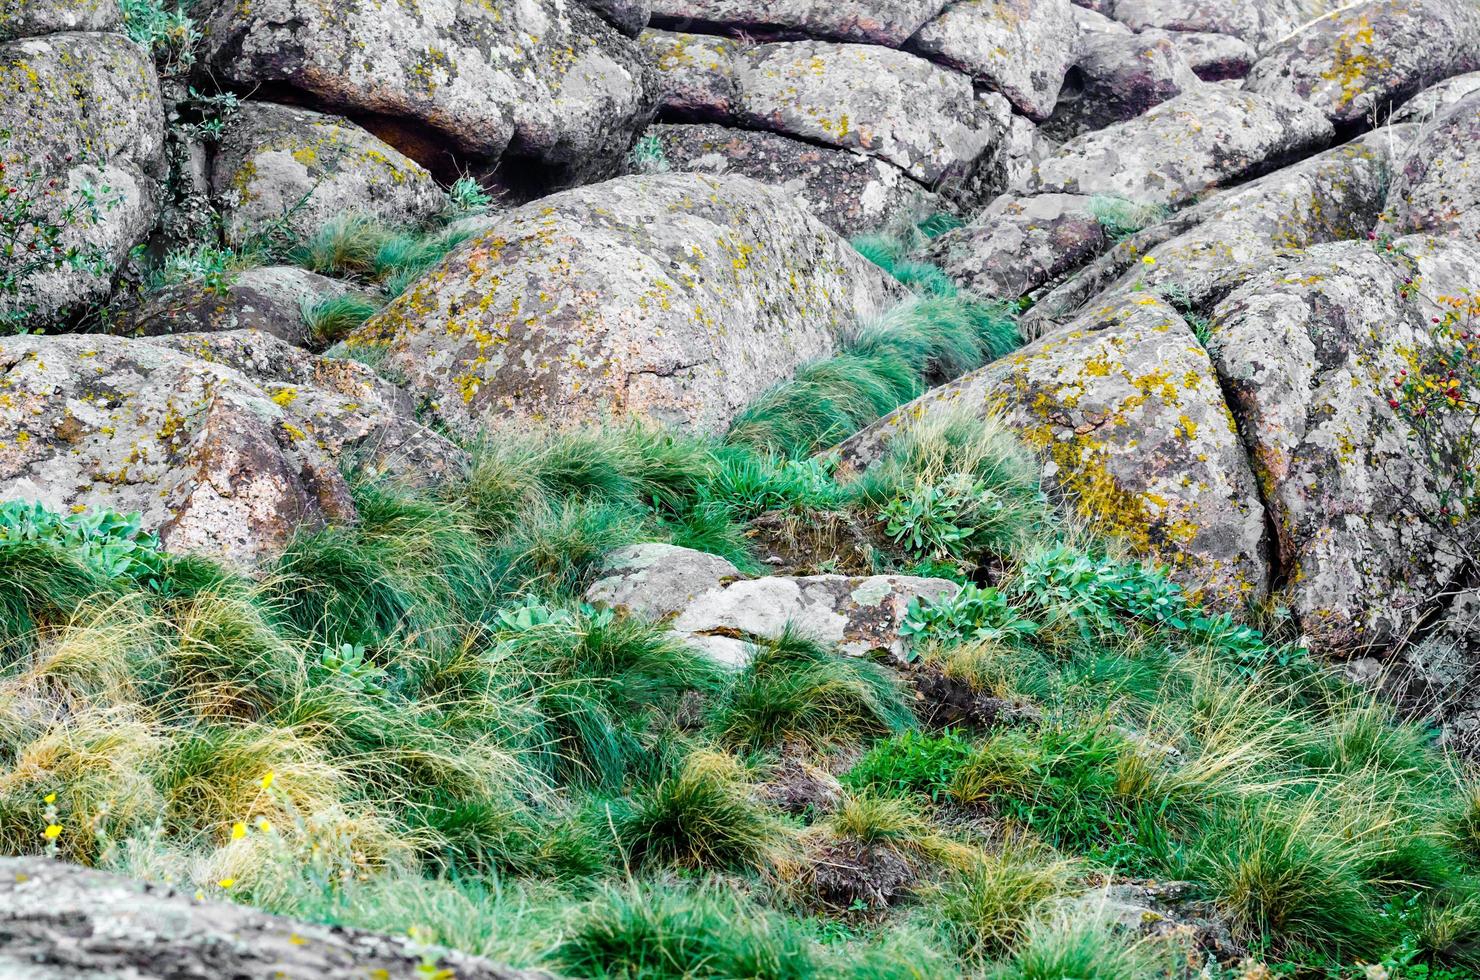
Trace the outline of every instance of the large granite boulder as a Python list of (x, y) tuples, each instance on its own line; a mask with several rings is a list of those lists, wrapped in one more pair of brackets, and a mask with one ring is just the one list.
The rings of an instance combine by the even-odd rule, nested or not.
[(1449, 76), (1480, 68), (1480, 5), (1466, 0), (1368, 0), (1346, 6), (1313, 22), (1264, 52), (1247, 79), (1246, 89), (1281, 100), (1301, 100), (1320, 110), (1337, 124), (1357, 124), (1373, 113), (1382, 116), (1422, 89)]
[(640, 415), (712, 432), (723, 428), (744, 405), (806, 361), (831, 354), (842, 331), (883, 309), (899, 293), (885, 275), (783, 192), (741, 177), (668, 174), (625, 177), (556, 194), (497, 217), (489, 232), (458, 250), (348, 339), (351, 347), (381, 347), (386, 368), (396, 371), (444, 424), (465, 432), (501, 416), (567, 426), (590, 422), (605, 415)]
[(117, 28), (121, 20), (121, 7), (117, 0), (0, 0), (0, 42), (48, 33), (109, 31)]
[(1248, 442), (1277, 536), (1279, 577), (1288, 583), (1290, 609), (1315, 648), (1336, 654), (1399, 642), (1428, 613), (1428, 600), (1449, 585), (1462, 561), (1454, 549), (1445, 547), (1446, 534), (1423, 516), (1438, 511), (1436, 477), (1388, 402), (1394, 383), (1431, 345), (1426, 306), (1406, 294), (1416, 268), (1394, 258), (1403, 251), (1452, 253), (1430, 266), (1437, 272), (1457, 253), (1472, 282), (1447, 283), (1425, 276), (1425, 291), (1442, 293), (1480, 286), (1480, 247), (1455, 239), (1439, 246), (1408, 239), (1392, 254), (1365, 242), (1332, 242), (1276, 262), (1232, 292), (1213, 312), (1210, 346), (1231, 405)]
[(856, 150), (890, 162), (927, 186), (974, 170), (993, 147), (999, 134), (991, 116), (976, 99), (970, 79), (910, 54), (876, 46), (808, 41), (764, 44), (744, 49), (740, 62), (740, 106), (736, 118), (741, 125), (768, 130), (841, 149)]
[(923, 252), (923, 259), (938, 265), (958, 287), (980, 295), (1015, 300), (1094, 258), (1109, 244), (1109, 238), (1093, 211), (1091, 198), (1062, 194), (1045, 194), (1028, 197), (1001, 195), (970, 223), (936, 238)]
[(1074, 69), (1050, 117), (1041, 125), (1045, 135), (1060, 141), (1141, 115), (1152, 107), (1203, 84), (1171, 40), (1132, 34), (1097, 33), (1083, 36)]
[(1241, 38), (1259, 51), (1273, 44), (1312, 19), (1345, 5), (1347, 0), (1175, 0), (1115, 0), (1113, 16), (1139, 31), (1149, 28), (1180, 32), (1209, 32)]
[(343, 118), (270, 103), (247, 102), (233, 116), (213, 158), (210, 181), (212, 196), (221, 212), (227, 244), (239, 245), (271, 225), (283, 225), (300, 239), (308, 239), (329, 220), (352, 210), (394, 226), (413, 226), (423, 223), (444, 207), (446, 198), (428, 171), (364, 129)]
[(581, 0), (588, 6), (624, 34), (635, 39), (647, 25), (651, 17), (652, 0)]
[(1444, 113), (1448, 108), (1472, 93), (1480, 90), (1480, 70), (1451, 77), (1426, 89), (1407, 101), (1389, 116), (1389, 124), (1427, 122)]
[(384, 473), (423, 483), (462, 465), (462, 452), (414, 421), (410, 400), (359, 363), (313, 357), (264, 334), (249, 332), (142, 339), (89, 335), (0, 338), (0, 497), (38, 501), (60, 512), (89, 507), (140, 513), (170, 551), (201, 553), (247, 563), (273, 553), (300, 527), (353, 520), (356, 513), (342, 467)]
[(649, 29), (640, 34), (639, 42), (656, 70), (654, 93), (660, 118), (691, 121), (727, 121), (739, 103), (739, 72), (737, 59), (741, 43), (729, 38)]
[(653, 16), (663, 24), (678, 24), (681, 30), (696, 24), (703, 27), (721, 28), (756, 35), (784, 35), (869, 43), (897, 47), (940, 11), (950, 0), (653, 0)]
[(911, 40), (912, 49), (967, 73), (1005, 95), (1018, 111), (1038, 121), (1046, 118), (1052, 111), (1077, 48), (1078, 32), (1070, 0), (956, 0)]
[(640, 49), (579, 0), (534, 0), (513, 5), (467, 0), (344, 0), (333, 5), (312, 0), (224, 0), (203, 25), (207, 65), (221, 83), (236, 87), (289, 86), (324, 109), (377, 118), (376, 132), (424, 164), (443, 159), (447, 148), (477, 161), (494, 162), (507, 153), (547, 165), (543, 177), (575, 176), (617, 160), (646, 113), (646, 70)]
[(1152, 294), (1109, 300), (1057, 332), (1033, 342), (1012, 355), (923, 396), (842, 443), (838, 449), (847, 468), (859, 470), (882, 456), (892, 438), (922, 417), (949, 412), (998, 413), (1042, 459), (1044, 484), (1095, 529), (1125, 541), (1136, 553), (1165, 563), (1179, 582), (1215, 606), (1237, 612), (1267, 594), (1269, 575), (1264, 513), (1254, 476), (1208, 355), (1176, 310)]
[(1033, 183), (1038, 192), (1117, 195), (1142, 204), (1181, 205), (1218, 186), (1273, 170), (1327, 144), (1333, 136), (1332, 126), (1320, 113), (1300, 102), (1284, 102), (1215, 85), (1204, 85), (1159, 105), (1139, 117), (1070, 140), (1038, 165)]
[(1427, 232), (1453, 234), (1480, 240), (1480, 88), (1456, 103), (1423, 129), (1404, 160), (1391, 188), (1384, 213), (1384, 227), (1394, 233)]
[(1230, 35), (1204, 32), (1182, 31), (1168, 31), (1150, 27), (1140, 32), (1141, 38), (1166, 40), (1176, 48), (1197, 76), (1204, 81), (1221, 81), (1245, 78), (1258, 58), (1252, 46), (1242, 39)]
[(426, 946), (412, 939), (272, 916), (239, 904), (193, 898), (183, 892), (40, 857), (0, 857), (0, 933), (7, 939), (0, 947), (0, 976), (47, 980), (154, 980), (216, 977), (311, 978), (315, 980), (417, 980), (434, 974), (466, 980), (548, 980), (547, 974), (507, 969), (477, 957)]
[[(6, 185), (29, 204), (31, 216), (15, 244), (22, 256), (16, 289), (0, 292), (0, 323), (16, 319), (40, 329), (60, 315), (107, 295), (115, 269), (153, 226), (158, 216), (165, 167), (163, 114), (155, 68), (147, 51), (120, 35), (63, 33), (0, 44), (0, 158)], [(43, 268), (24, 261), (24, 256), (53, 244), (35, 230), (41, 225), (61, 225), (59, 249), (79, 248), (81, 261)], [(9, 214), (22, 212), (14, 199), (4, 205)]]
[(670, 170), (744, 176), (778, 187), (805, 205), (817, 219), (846, 237), (875, 230), (901, 214), (934, 210), (935, 195), (888, 162), (858, 152), (831, 149), (765, 132), (735, 129), (711, 124), (654, 126), (645, 131), (662, 151), (662, 163)]
[(738, 568), (724, 558), (692, 549), (661, 543), (647, 543), (619, 548), (605, 556), (597, 579), (585, 592), (585, 599), (592, 604), (648, 619), (663, 620), (675, 616), (707, 592), (745, 578)]

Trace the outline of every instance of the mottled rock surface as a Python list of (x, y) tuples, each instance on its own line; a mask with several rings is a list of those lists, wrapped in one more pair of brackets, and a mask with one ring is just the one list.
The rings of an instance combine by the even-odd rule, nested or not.
[(740, 47), (739, 42), (728, 38), (648, 29), (641, 34), (639, 41), (657, 72), (654, 88), (657, 108), (665, 119), (712, 121), (726, 121), (739, 103), (739, 79), (736, 59)]
[(1265, 595), (1269, 584), (1263, 511), (1255, 480), (1206, 351), (1174, 309), (1153, 295), (1141, 294), (1092, 309), (1069, 326), (951, 384), (937, 388), (841, 444), (844, 462), (858, 470), (880, 457), (891, 438), (922, 416), (960, 410), (999, 413), (1043, 459), (1045, 486), (1066, 501), (1088, 524), (1129, 544), (1135, 552), (1167, 564), (1176, 579), (1217, 607), (1236, 611)]
[(899, 46), (946, 5), (950, 0), (653, 0), (653, 14), (665, 22), (717, 26), (758, 35), (776, 34), (869, 43), (888, 46)]
[(1051, 116), (1042, 124), (1042, 131), (1050, 138), (1061, 141), (1141, 115), (1149, 109), (1203, 84), (1174, 44), (1167, 39), (1128, 34), (1099, 33), (1083, 36), (1069, 84), (1063, 89)]
[(1480, 89), (1457, 102), (1424, 127), (1403, 162), (1391, 189), (1384, 214), (1384, 228), (1394, 233), (1429, 232), (1458, 235), (1480, 241)]
[(1135, 29), (1159, 28), (1171, 31), (1217, 33), (1241, 38), (1260, 51), (1273, 44), (1312, 19), (1345, 5), (1347, 0), (1184, 0), (1114, 0), (1114, 16)]
[(403, 938), (273, 916), (233, 903), (197, 900), (174, 890), (39, 857), (0, 857), (0, 935), (0, 975), (35, 980), (177, 980), (212, 977), (269, 977), (362, 980), (367, 977), (402, 980), (425, 977), (428, 966), (464, 980), (540, 980), (546, 973), (511, 970), (465, 954), (428, 948)]
[(651, 619), (666, 619), (679, 613), (704, 593), (745, 577), (732, 563), (720, 557), (691, 549), (657, 542), (620, 548), (606, 555), (596, 581), (586, 590), (585, 599), (592, 604)]
[(300, 527), (354, 519), (355, 511), (341, 466), (426, 482), (463, 464), (460, 451), (413, 420), (409, 399), (359, 364), (310, 356), (258, 331), (139, 339), (89, 335), (0, 338), (0, 492), (8, 499), (35, 500), (60, 513), (84, 506), (139, 513), (169, 549), (249, 562), (274, 552)]
[(922, 29), (911, 42), (912, 49), (967, 73), (1005, 95), (1021, 113), (1039, 121), (1051, 114), (1067, 71), (1075, 57), (1078, 33), (1070, 0), (958, 0)]
[(1230, 35), (1204, 32), (1168, 31), (1153, 28), (1141, 31), (1140, 36), (1147, 39), (1164, 39), (1174, 45), (1197, 76), (1206, 82), (1245, 78), (1258, 57), (1252, 46), (1243, 40)]
[(1446, 109), (1473, 92), (1480, 91), (1480, 70), (1451, 77), (1424, 90), (1406, 102), (1393, 113), (1389, 119), (1390, 124), (1417, 122), (1426, 122), (1444, 113)]
[(667, 174), (627, 177), (564, 192), (500, 216), (487, 234), (463, 246), (348, 339), (351, 345), (383, 347), (384, 365), (406, 379), (411, 391), (454, 430), (469, 431), (500, 416), (572, 426), (610, 415), (638, 415), (708, 431), (721, 430), (746, 403), (803, 362), (832, 353), (840, 332), (877, 313), (899, 294), (881, 272), (786, 194), (742, 177)]
[(353, 211), (394, 226), (417, 226), (437, 213), (445, 205), (445, 197), (429, 172), (364, 129), (343, 118), (270, 103), (247, 102), (234, 115), (214, 156), (210, 180), (212, 196), (224, 218), (224, 232), (228, 244), (239, 245), (276, 222), (286, 226), (301, 240), (308, 239), (329, 220)]
[(630, 37), (637, 37), (647, 25), (651, 17), (652, 0), (581, 0), (588, 6), (624, 34)]
[(1027, 197), (1003, 195), (967, 225), (938, 237), (922, 252), (925, 259), (938, 265), (959, 287), (980, 295), (1015, 300), (1098, 255), (1108, 245), (1107, 233), (1091, 211), (1089, 197), (1060, 194), (1046, 194)]
[(117, 28), (121, 21), (121, 9), (116, 0), (0, 0), (0, 42), (23, 37), (63, 32), (111, 31)]

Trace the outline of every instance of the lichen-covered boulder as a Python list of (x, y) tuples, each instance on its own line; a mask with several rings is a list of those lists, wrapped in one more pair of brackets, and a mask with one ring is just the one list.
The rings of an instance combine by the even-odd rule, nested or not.
[(665, 23), (725, 28), (758, 35), (778, 34), (867, 43), (895, 47), (903, 43), (947, 4), (950, 0), (653, 0), (653, 16)]
[(352, 210), (396, 227), (421, 224), (444, 207), (446, 198), (428, 171), (364, 129), (343, 118), (271, 103), (247, 102), (233, 116), (213, 158), (210, 182), (212, 195), (222, 215), (227, 243), (239, 245), (272, 224), (283, 224), (300, 239), (309, 238), (329, 220)]
[(1384, 227), (1394, 233), (1427, 232), (1458, 235), (1480, 240), (1480, 89), (1458, 101), (1423, 129), (1404, 160), (1389, 193), (1384, 214)]
[(319, 348), (327, 338), (313, 337), (304, 311), (319, 300), (345, 296), (351, 291), (344, 283), (294, 266), (268, 266), (243, 270), (221, 286), (194, 281), (177, 284), (142, 296), (137, 304), (120, 312), (111, 322), (111, 333), (128, 336), (156, 336), (185, 333), (217, 333), (241, 330), (258, 330), (301, 348)]
[(553, 195), (498, 217), (489, 233), (463, 246), (348, 339), (351, 347), (374, 346), (443, 423), (466, 432), (500, 416), (570, 426), (612, 415), (639, 415), (707, 431), (721, 430), (755, 395), (788, 376), (800, 363), (832, 353), (841, 332), (884, 308), (898, 293), (885, 275), (783, 192), (742, 177), (667, 174), (625, 177)]
[(1179, 32), (1199, 32), (1223, 34), (1241, 38), (1259, 51), (1278, 41), (1308, 21), (1346, 4), (1347, 0), (1179, 0), (1115, 0), (1114, 16), (1136, 30), (1157, 29)]
[(1444, 113), (1449, 107), (1480, 89), (1480, 70), (1454, 76), (1425, 89), (1398, 108), (1389, 118), (1389, 124), (1427, 122)]
[(534, 0), (510, 5), (468, 0), (346, 0), (333, 4), (312, 0), (222, 0), (203, 25), (207, 63), (221, 83), (243, 88), (282, 85), (297, 89), (323, 109), (377, 117), (379, 134), (409, 152), (413, 143), (439, 158), (447, 148), (479, 161), (494, 162), (507, 151), (574, 175), (618, 157), (646, 113), (646, 70), (640, 49), (579, 0)]
[(661, 543), (647, 543), (620, 548), (605, 556), (597, 579), (585, 592), (585, 600), (595, 605), (648, 619), (661, 620), (676, 615), (705, 593), (746, 577), (733, 564), (721, 557), (692, 549)]
[(121, 8), (117, 0), (0, 0), (0, 42), (19, 38), (53, 33), (110, 31), (118, 27), (121, 20)]
[(776, 186), (803, 203), (817, 219), (847, 237), (876, 229), (898, 215), (935, 210), (935, 196), (891, 163), (857, 152), (831, 149), (770, 133), (736, 129), (710, 124), (690, 125), (654, 125), (645, 132), (655, 140), (662, 153), (662, 165), (670, 169), (720, 175), (737, 174)]
[(1107, 234), (1090, 209), (1090, 198), (1072, 195), (1046, 194), (1029, 197), (1002, 195), (968, 225), (939, 236), (925, 250), (922, 257), (940, 267), (958, 287), (980, 295), (1015, 300), (1098, 255), (1108, 244)]
[(259, 332), (138, 339), (91, 335), (0, 338), (0, 497), (38, 501), (59, 512), (88, 507), (140, 513), (147, 528), (158, 531), (168, 549), (250, 562), (278, 550), (298, 528), (354, 519), (355, 511), (342, 466), (425, 483), (462, 465), (462, 452), (414, 421), (410, 399), (355, 362), (316, 358)]
[(1319, 109), (1337, 124), (1356, 124), (1374, 112), (1382, 115), (1426, 87), (1449, 76), (1480, 68), (1480, 5), (1466, 0), (1370, 0), (1347, 5), (1313, 22), (1266, 51), (1247, 78), (1246, 89), (1281, 100), (1301, 100)]
[(1052, 112), (1067, 72), (1074, 60), (1079, 35), (1070, 0), (956, 0), (941, 15), (923, 27), (911, 42), (912, 49), (967, 73), (1005, 95), (1020, 112), (1035, 120), (1043, 120)]
[(860, 151), (892, 163), (927, 185), (971, 172), (996, 141), (997, 129), (975, 97), (970, 79), (905, 52), (869, 45), (807, 41), (764, 44), (743, 49), (741, 60), (739, 122), (748, 127), (764, 129), (843, 149)]
[(581, 0), (588, 6), (624, 34), (630, 37), (637, 37), (647, 25), (651, 17), (652, 0)]
[(1143, 204), (1180, 205), (1217, 186), (1273, 170), (1329, 143), (1334, 131), (1325, 116), (1301, 102), (1284, 102), (1215, 85), (1204, 85), (1157, 106), (1139, 117), (1071, 139), (1038, 165), (1032, 186), (1039, 192), (1118, 195)]
[(726, 121), (739, 103), (739, 77), (736, 59), (740, 43), (730, 38), (648, 29), (641, 34), (639, 41), (655, 69), (654, 93), (657, 107), (663, 118), (702, 121)]
[(184, 892), (41, 857), (0, 857), (0, 931), (7, 939), (0, 947), (0, 975), (35, 980), (119, 980), (126, 978), (282, 977), (321, 980), (413, 980), (427, 976), (429, 969), (462, 980), (549, 980), (547, 973), (511, 970), (474, 956), (432, 948), (407, 938), (272, 916), (239, 904), (193, 898)]
[[(22, 262), (32, 244), (40, 248), (49, 244), (34, 230), (43, 223), (63, 226), (59, 247), (81, 249), (80, 263), (62, 263), (61, 268), (21, 268), (16, 291), (0, 293), (0, 321), (17, 320), (40, 329), (62, 314), (107, 295), (115, 269), (153, 226), (158, 216), (164, 174), (164, 117), (154, 65), (147, 51), (118, 34), (61, 33), (0, 44), (0, 134), (0, 159), (6, 184), (31, 205), (32, 217), (19, 232)], [(16, 200), (4, 205), (9, 213), (20, 213)]]
[(1153, 28), (1140, 31), (1140, 36), (1147, 39), (1164, 39), (1174, 45), (1197, 76), (1204, 81), (1221, 81), (1245, 78), (1258, 58), (1252, 46), (1242, 39), (1230, 35), (1204, 32), (1170, 31)]
[(1044, 484), (1094, 528), (1125, 541), (1136, 553), (1165, 563), (1177, 580), (1215, 606), (1236, 612), (1265, 595), (1269, 586), (1264, 513), (1253, 474), (1208, 355), (1176, 310), (1152, 294), (1113, 300), (1005, 358), (921, 397), (841, 444), (839, 451), (847, 467), (858, 471), (881, 456), (891, 439), (921, 418), (944, 412), (998, 413), (1042, 458)]
[(1043, 133), (1059, 142), (1140, 115), (1149, 109), (1203, 83), (1170, 40), (1130, 34), (1100, 33), (1083, 36), (1070, 78), (1060, 96), (1051, 116), (1042, 124)]
[[(1405, 637), (1427, 611), (1427, 600), (1448, 585), (1461, 563), (1454, 550), (1443, 546), (1446, 534), (1422, 515), (1438, 512), (1436, 478), (1388, 402), (1395, 378), (1423, 356), (1431, 341), (1424, 306), (1404, 294), (1413, 269), (1364, 241), (1323, 244), (1276, 263), (1232, 292), (1213, 312), (1210, 345), (1232, 407), (1246, 436), (1276, 531), (1281, 578), (1288, 582), (1290, 609), (1314, 647), (1333, 654), (1385, 646)], [(1480, 271), (1480, 248), (1452, 239), (1441, 248), (1460, 250), (1469, 268)], [(1428, 291), (1447, 292), (1451, 285), (1435, 281), (1424, 284)], [(1414, 250), (1431, 248), (1413, 241)]]

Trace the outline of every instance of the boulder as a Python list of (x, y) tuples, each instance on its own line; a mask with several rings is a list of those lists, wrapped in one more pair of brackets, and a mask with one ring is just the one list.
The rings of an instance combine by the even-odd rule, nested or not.
[(639, 415), (706, 431), (722, 430), (739, 410), (766, 388), (790, 376), (796, 365), (834, 352), (838, 336), (860, 319), (876, 315), (899, 295), (898, 286), (783, 192), (742, 177), (666, 174), (626, 177), (563, 192), (497, 217), (489, 233), (464, 245), (347, 340), (351, 348), (375, 347), (444, 425), (466, 433), (499, 416), (571, 427), (609, 415)]
[[(164, 118), (155, 68), (147, 51), (118, 34), (61, 33), (0, 44), (0, 135), (0, 160), (7, 182), (31, 208), (30, 228), (49, 223), (62, 226), (59, 248), (81, 248), (83, 262), (52, 268), (21, 268), (16, 290), (0, 292), (0, 323), (17, 318), (30, 327), (42, 328), (68, 311), (107, 296), (115, 270), (156, 223), (164, 174)], [(18, 247), (50, 245), (24, 229)], [(15, 200), (5, 204), (8, 214), (20, 212)]]
[(999, 413), (1042, 459), (1044, 485), (1094, 529), (1125, 541), (1135, 553), (1167, 564), (1174, 578), (1214, 607), (1239, 612), (1266, 594), (1269, 582), (1264, 514), (1255, 480), (1207, 353), (1175, 309), (1152, 294), (1110, 300), (1061, 329), (949, 385), (937, 388), (845, 441), (838, 450), (847, 468), (858, 471), (882, 456), (890, 440), (919, 418), (945, 412)]
[[(720, 558), (669, 546), (639, 546), (609, 560), (607, 573), (587, 590), (586, 601), (615, 606), (643, 615), (669, 617), (671, 628), (691, 645), (723, 665), (743, 667), (752, 642), (780, 637), (788, 627), (853, 657), (881, 653), (903, 660), (907, 652), (907, 640), (898, 633), (911, 600), (918, 597), (933, 600), (954, 596), (960, 586), (948, 580), (889, 575), (853, 577), (838, 575), (744, 579)], [(684, 572), (692, 572), (693, 579), (686, 582)]]
[(695, 121), (726, 121), (739, 104), (739, 78), (737, 60), (740, 43), (728, 38), (649, 29), (643, 32), (639, 41), (658, 74), (654, 86), (658, 111), (664, 119)]
[[(1414, 270), (1395, 256), (1433, 247), (1413, 240), (1390, 254), (1364, 241), (1328, 243), (1276, 262), (1232, 292), (1213, 312), (1210, 346), (1231, 405), (1249, 446), (1277, 536), (1279, 577), (1288, 583), (1290, 609), (1315, 650), (1348, 654), (1401, 641), (1427, 614), (1429, 600), (1449, 584), (1462, 562), (1455, 549), (1445, 547), (1446, 534), (1424, 519), (1424, 511), (1437, 513), (1436, 478), (1388, 402), (1394, 378), (1421, 358), (1431, 343), (1425, 307), (1405, 294)], [(1438, 248), (1457, 251), (1472, 278), (1480, 277), (1480, 247), (1453, 239)], [(1426, 280), (1425, 289), (1441, 293), (1479, 283), (1450, 284)]]
[(1148, 39), (1165, 39), (1174, 45), (1197, 76), (1205, 81), (1221, 81), (1245, 78), (1258, 57), (1252, 46), (1242, 39), (1229, 35), (1204, 32), (1168, 31), (1152, 28), (1141, 32), (1141, 37)]
[(216, 286), (198, 281), (181, 283), (141, 297), (138, 304), (120, 313), (112, 322), (111, 333), (128, 336), (155, 336), (184, 333), (217, 333), (241, 330), (259, 330), (299, 348), (319, 347), (322, 339), (311, 336), (304, 309), (321, 299), (347, 295), (351, 291), (344, 283), (294, 266), (268, 266), (247, 269), (231, 276), (227, 284)]
[[(988, 163), (973, 181), (962, 184), (964, 193), (959, 196), (962, 211), (978, 210), (982, 203), (1004, 192), (1021, 193), (1028, 187), (1039, 164), (1057, 151), (1059, 144), (1042, 133), (1041, 129), (1024, 116), (1013, 113), (1009, 102), (998, 93), (987, 93), (981, 100), (997, 123), (1002, 135)], [(940, 189), (956, 198), (952, 185)]]
[(662, 22), (726, 29), (756, 35), (796, 36), (873, 44), (897, 47), (940, 11), (950, 0), (653, 0), (653, 15)]
[(1076, 3), (1071, 10), (1083, 43), (1086, 34), (1107, 33), (1126, 35), (1133, 33), (1126, 25), (1104, 13)]
[(1275, 43), (1308, 21), (1347, 4), (1348, 0), (1207, 0), (1115, 0), (1114, 16), (1136, 30), (1157, 29), (1179, 32), (1217, 33), (1237, 37), (1259, 50)]
[(637, 37), (647, 25), (651, 16), (652, 0), (583, 0), (588, 6), (624, 34), (630, 37)]
[(910, 42), (913, 50), (967, 73), (1005, 95), (1018, 111), (1035, 120), (1043, 120), (1052, 112), (1066, 74), (1076, 55), (1078, 32), (1070, 0), (956, 0), (937, 18), (926, 24)]
[(37, 500), (57, 512), (90, 507), (140, 513), (147, 528), (158, 531), (167, 549), (248, 563), (272, 554), (300, 527), (353, 520), (356, 515), (342, 468), (354, 468), (423, 483), (462, 465), (463, 453), (414, 421), (410, 400), (358, 363), (313, 357), (265, 334), (250, 331), (230, 334), (184, 335), (146, 340), (94, 335), (0, 337), (0, 493), (7, 499)]
[(0, 42), (26, 37), (63, 32), (94, 32), (115, 30), (121, 22), (121, 8), (116, 0), (0, 0)]
[(1427, 122), (1442, 114), (1448, 108), (1473, 92), (1480, 91), (1480, 71), (1453, 76), (1424, 90), (1406, 102), (1389, 117), (1389, 124)]
[(1382, 227), (1394, 234), (1425, 232), (1458, 235), (1480, 241), (1480, 89), (1458, 101), (1424, 128), (1403, 161), (1389, 193)]
[(1105, 231), (1092, 212), (1090, 198), (1061, 194), (1046, 194), (1029, 197), (1002, 195), (968, 225), (939, 236), (925, 249), (922, 258), (939, 266), (958, 287), (977, 294), (1011, 300), (1024, 296), (1098, 255), (1109, 244)]
[(270, 103), (248, 102), (233, 116), (213, 158), (210, 182), (212, 195), (222, 215), (227, 244), (239, 246), (273, 225), (283, 226), (299, 240), (311, 238), (327, 221), (352, 210), (394, 226), (411, 226), (423, 223), (444, 208), (446, 198), (428, 171), (364, 129), (340, 117)]
[(0, 947), (0, 975), (38, 980), (162, 980), (166, 978), (245, 977), (314, 978), (318, 980), (417, 980), (432, 971), (464, 980), (542, 980), (547, 974), (507, 969), (480, 958), (427, 946), (407, 938), (273, 916), (232, 902), (202, 900), (177, 890), (39, 857), (0, 857), (0, 931), (7, 939)]
[(1098, 33), (1082, 37), (1080, 51), (1051, 116), (1040, 127), (1048, 137), (1061, 141), (1140, 115), (1155, 106), (1203, 84), (1174, 44), (1166, 39), (1129, 34)]
[(1300, 100), (1317, 108), (1336, 124), (1353, 125), (1376, 113), (1380, 118), (1427, 86), (1448, 77), (1480, 68), (1480, 6), (1467, 0), (1370, 0), (1344, 5), (1266, 50), (1247, 78), (1246, 89), (1281, 100)]
[(764, 44), (746, 48), (741, 55), (739, 124), (848, 150), (856, 150), (890, 162), (926, 185), (971, 172), (997, 141), (998, 131), (975, 97), (970, 79), (907, 53), (870, 45), (806, 41)]
[(1318, 112), (1299, 102), (1287, 103), (1214, 85), (1204, 85), (1159, 105), (1139, 117), (1072, 139), (1039, 164), (1032, 184), (1037, 191), (1085, 194), (1111, 194), (1144, 204), (1181, 205), (1218, 186), (1273, 170), (1327, 144), (1334, 134), (1330, 123)]
[(507, 153), (545, 165), (544, 177), (571, 179), (618, 159), (647, 113), (646, 70), (640, 49), (579, 0), (531, 0), (513, 5), (464, 0), (347, 0), (333, 5), (310, 0), (230, 0), (217, 4), (203, 26), (206, 66), (222, 84), (245, 89), (280, 85), (295, 89), (319, 108), (378, 119), (376, 132), (424, 164), (444, 163), (447, 151), (487, 164)]
[(775, 186), (805, 205), (818, 220), (846, 237), (875, 230), (899, 215), (934, 210), (935, 196), (892, 164), (857, 152), (831, 149), (793, 140), (777, 134), (701, 124), (697, 125), (654, 125), (646, 131), (662, 150), (663, 164), (671, 170), (699, 172), (716, 175), (737, 174)]

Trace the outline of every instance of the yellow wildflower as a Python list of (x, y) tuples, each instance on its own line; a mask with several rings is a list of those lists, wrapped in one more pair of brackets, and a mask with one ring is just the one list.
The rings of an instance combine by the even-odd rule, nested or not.
[(1145, 265), (1150, 266), (1154, 266), (1156, 263), (1156, 259), (1148, 254), (1147, 256), (1143, 257), (1142, 261)]
[(44, 831), (45, 838), (49, 840), (55, 840), (61, 833), (63, 828), (57, 824), (49, 824)]
[(47, 804), (51, 804), (55, 803), (57, 797), (55, 792), (47, 794), (43, 797), (43, 801)]
[(264, 833), (270, 832), (272, 828), (271, 824), (268, 819), (264, 817), (259, 817), (256, 823), (258, 830)]
[(230, 889), (235, 884), (235, 880), (232, 876), (218, 880), (218, 885), (223, 889)]
[(233, 840), (238, 840), (246, 836), (247, 830), (246, 825), (242, 822), (235, 822), (232, 827), (231, 836)]
[(261, 785), (263, 789), (267, 789), (272, 786), (275, 776), (274, 772), (269, 771), (261, 778)]

